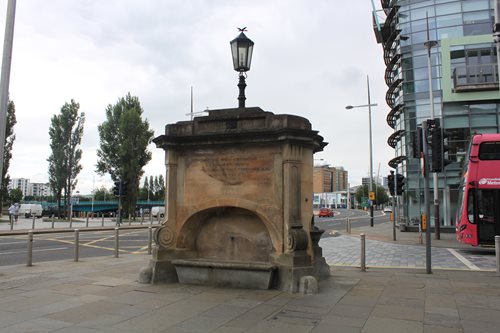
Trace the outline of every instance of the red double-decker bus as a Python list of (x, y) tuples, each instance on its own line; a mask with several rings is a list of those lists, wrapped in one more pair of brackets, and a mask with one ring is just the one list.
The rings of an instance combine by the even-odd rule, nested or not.
[(463, 175), (461, 183), (456, 223), (456, 235), (459, 242), (476, 246), (487, 246), (494, 245), (494, 235), (500, 235), (500, 134), (477, 134), (472, 137), (468, 151), (464, 162)]

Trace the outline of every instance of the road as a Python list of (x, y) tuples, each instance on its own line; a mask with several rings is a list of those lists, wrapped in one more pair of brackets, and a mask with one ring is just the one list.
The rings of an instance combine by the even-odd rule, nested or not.
[[(320, 218), (316, 216), (315, 221), (316, 226), (324, 230), (328, 233), (328, 231), (341, 230), (346, 230), (347, 216), (351, 223), (351, 228), (366, 226), (370, 226), (370, 219), (369, 212), (358, 210), (334, 209), (335, 216), (331, 217), (324, 217)], [(375, 226), (379, 223), (389, 222), (390, 215), (386, 214), (381, 211), (374, 211), (374, 224)]]

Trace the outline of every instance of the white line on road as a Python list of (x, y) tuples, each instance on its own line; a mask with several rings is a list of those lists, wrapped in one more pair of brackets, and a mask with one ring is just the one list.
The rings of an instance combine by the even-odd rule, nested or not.
[[(43, 249), (33, 250), (33, 252), (37, 252), (52, 251), (59, 250), (68, 249), (68, 247), (59, 247), (57, 248)], [(16, 251), (4, 252), (0, 252), (0, 255), (17, 254), (22, 253), (26, 253), (26, 250), (22, 250), (24, 251)]]
[(474, 270), (480, 271), (481, 269), (457, 252), (455, 249), (447, 248), (447, 250), (451, 253), (459, 260), (469, 268), (469, 269)]

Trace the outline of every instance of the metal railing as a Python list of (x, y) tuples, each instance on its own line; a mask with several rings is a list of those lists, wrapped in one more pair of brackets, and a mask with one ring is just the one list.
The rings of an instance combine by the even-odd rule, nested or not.
[(81, 218), (71, 218), (67, 220), (56, 219), (54, 215), (47, 218), (37, 219), (35, 215), (28, 219), (22, 217), (17, 219), (12, 216), (9, 217), (8, 227), (0, 227), (0, 234), (9, 230), (11, 231), (20, 230), (51, 229), (62, 229), (66, 228), (73, 229), (73, 225), (78, 225), (79, 229), (83, 227), (87, 228), (91, 227), (95, 228), (99, 227), (122, 226), (143, 225), (147, 224), (151, 225), (156, 224), (161, 224), (162, 219), (159, 213), (155, 218), (151, 214), (147, 217), (143, 215), (134, 219), (129, 215), (128, 219), (123, 219), (121, 223), (118, 223), (116, 218), (105, 218), (104, 214), (96, 217), (91, 213), (87, 213)]
[[(26, 266), (33, 266), (33, 245), (36, 234), (59, 233), (74, 233), (74, 253), (73, 260), (78, 263), (80, 255), (80, 232), (95, 232), (95, 229), (90, 228), (88, 229), (75, 229), (53, 230), (30, 230), (26, 232), (27, 236), (27, 251)], [(113, 251), (115, 259), (119, 257), (120, 247), (119, 236), (120, 238), (120, 230), (143, 229), (147, 229), (148, 235), (147, 246), (148, 250), (147, 253), (149, 256), (152, 252), (153, 230), (156, 226), (137, 226), (133, 227), (120, 228), (118, 227), (112, 228), (108, 228), (100, 229), (100, 231), (105, 231), (114, 230), (114, 246)]]

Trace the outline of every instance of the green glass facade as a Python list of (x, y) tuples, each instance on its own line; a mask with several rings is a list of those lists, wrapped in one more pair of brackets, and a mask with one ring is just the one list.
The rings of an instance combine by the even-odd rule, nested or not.
[[(424, 210), (423, 185), (419, 158), (414, 158), (413, 143), (417, 127), (431, 117), (428, 66), (429, 60), (428, 49), (424, 44), (428, 39), (439, 42), (431, 50), (430, 58), (434, 109), (434, 115), (445, 129), (450, 132), (448, 158), (452, 162), (438, 178), (441, 225), (454, 225), (461, 166), (470, 136), (474, 133), (500, 133), (500, 98), (497, 51), (492, 32), (494, 21), (494, 0), (457, 0), (393, 1), (381, 0), (382, 10), (374, 12), (374, 29), (377, 40), (383, 47), (383, 55), (386, 65), (385, 80), (388, 86), (386, 101), (391, 109), (386, 120), (394, 131), (387, 143), (395, 149), (395, 158), (388, 163), (406, 177), (406, 188), (401, 204), (402, 215), (410, 222), (417, 222)], [(431, 176), (431, 201), (434, 184)]]

